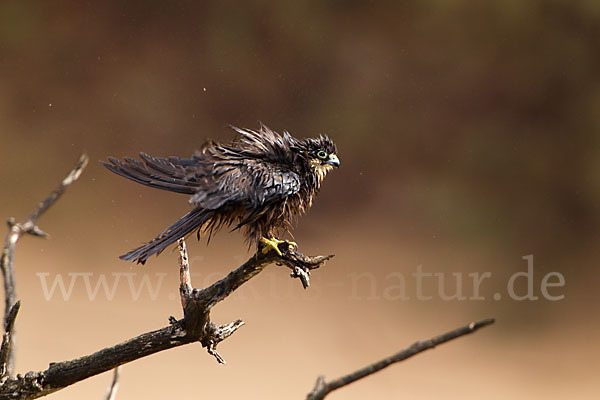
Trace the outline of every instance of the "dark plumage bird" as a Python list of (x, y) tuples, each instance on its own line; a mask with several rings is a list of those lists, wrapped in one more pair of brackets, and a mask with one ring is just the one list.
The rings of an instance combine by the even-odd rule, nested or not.
[(174, 192), (191, 195), (189, 201), (194, 208), (166, 229), (150, 242), (120, 257), (144, 264), (151, 255), (158, 254), (181, 238), (196, 230), (199, 239), (202, 233), (210, 236), (223, 226), (232, 226), (243, 231), (248, 242), (262, 246), (265, 253), (272, 249), (280, 253), (278, 246), (282, 241), (275, 239), (281, 230), (289, 232), (298, 215), (305, 213), (310, 207), (327, 172), (340, 165), (335, 144), (326, 136), (298, 140), (285, 131), (281, 135), (262, 125), (258, 131), (232, 127), (240, 135), (228, 145), (209, 141), (191, 158), (182, 159), (177, 157), (156, 158), (140, 152), (141, 162), (127, 157), (122, 161), (111, 157), (108, 162), (102, 162), (112, 172), (147, 186)]

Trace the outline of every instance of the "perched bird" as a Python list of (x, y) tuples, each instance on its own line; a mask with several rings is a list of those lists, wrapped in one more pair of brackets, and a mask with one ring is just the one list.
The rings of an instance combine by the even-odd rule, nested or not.
[(325, 135), (318, 138), (296, 139), (287, 132), (280, 134), (261, 124), (259, 131), (232, 127), (239, 135), (232, 142), (225, 144), (209, 141), (191, 158), (156, 158), (140, 152), (141, 162), (127, 157), (122, 161), (111, 157), (103, 165), (114, 173), (144, 185), (169, 191), (191, 195), (189, 202), (194, 208), (166, 229), (150, 242), (119, 257), (144, 264), (151, 255), (158, 254), (170, 245), (196, 230), (198, 238), (205, 233), (210, 237), (223, 226), (234, 226), (234, 230), (241, 229), (250, 245), (254, 242), (265, 254), (272, 249), (281, 255), (278, 245), (285, 242), (276, 238), (282, 229), (289, 233), (298, 215), (307, 212), (326, 175), (332, 168), (340, 165), (335, 144)]

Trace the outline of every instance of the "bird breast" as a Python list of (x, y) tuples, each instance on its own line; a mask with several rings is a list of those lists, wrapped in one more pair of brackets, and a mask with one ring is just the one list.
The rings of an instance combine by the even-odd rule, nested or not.
[(313, 169), (316, 175), (317, 181), (317, 185), (319, 188), (321, 184), (327, 173), (333, 169), (333, 166), (329, 164), (321, 164), (319, 160), (311, 160), (311, 166)]

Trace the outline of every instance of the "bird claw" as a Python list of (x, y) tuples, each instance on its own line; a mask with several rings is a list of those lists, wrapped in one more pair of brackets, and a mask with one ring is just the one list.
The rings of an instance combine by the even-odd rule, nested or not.
[(283, 256), (278, 244), (284, 243), (288, 243), (288, 250), (294, 250), (298, 248), (298, 245), (294, 242), (289, 242), (284, 240), (280, 240), (275, 238), (268, 239), (262, 236), (259, 241), (265, 246), (261, 249), (263, 254), (267, 254), (269, 251), (274, 250), (279, 256)]

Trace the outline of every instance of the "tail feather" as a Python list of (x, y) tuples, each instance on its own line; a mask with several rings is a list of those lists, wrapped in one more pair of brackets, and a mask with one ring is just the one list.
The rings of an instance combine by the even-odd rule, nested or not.
[(213, 212), (209, 210), (197, 208), (191, 211), (182, 217), (166, 229), (154, 239), (148, 243), (121, 256), (120, 259), (145, 264), (148, 258), (154, 254), (160, 254), (166, 248), (180, 239), (184, 237), (196, 229), (202, 227), (205, 223), (209, 221), (212, 216)]

